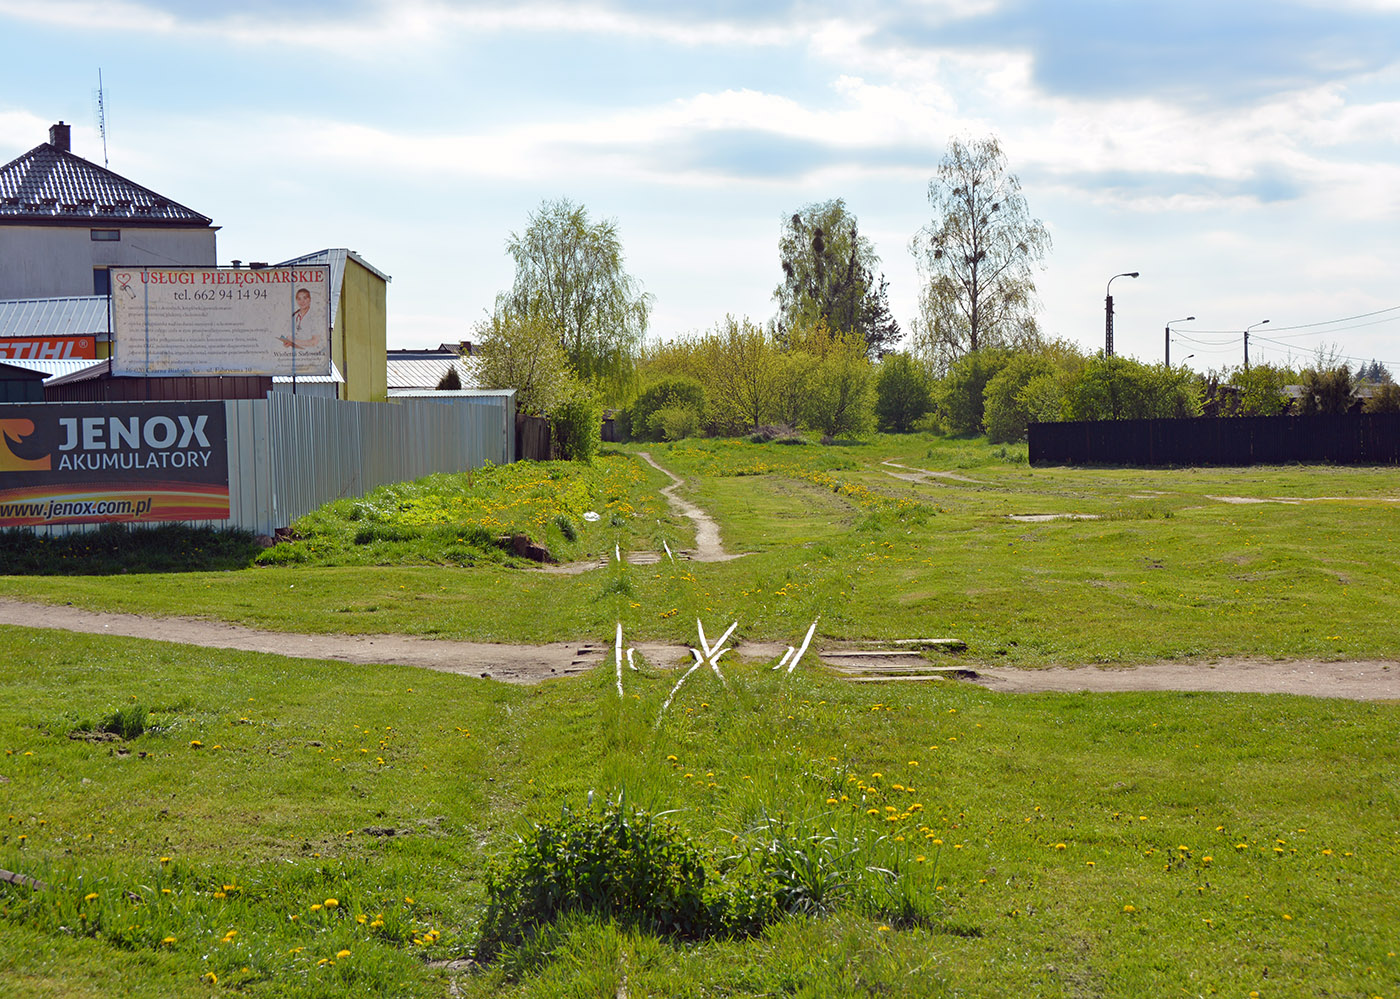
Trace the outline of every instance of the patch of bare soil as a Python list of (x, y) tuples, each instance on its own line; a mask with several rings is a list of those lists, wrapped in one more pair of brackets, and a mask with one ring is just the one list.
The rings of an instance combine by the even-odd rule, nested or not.
[[(399, 635), (312, 635), (265, 631), (203, 619), (95, 612), (65, 605), (44, 605), (0, 598), (0, 624), (39, 627), (362, 664), (395, 664), (524, 684), (582, 673), (615, 656), (611, 646), (601, 643), (555, 643), (531, 646), (430, 639)], [(1292, 694), (1365, 700), (1400, 699), (1400, 663), (1373, 661), (1264, 660), (1244, 658), (1227, 658), (1209, 662), (1161, 662), (1130, 668), (1091, 667), (1034, 669), (974, 666), (950, 668), (948, 672), (998, 691), (1023, 692), (1205, 691)], [(668, 667), (692, 662), (688, 647), (664, 643), (641, 643), (634, 646), (651, 666)], [(733, 652), (749, 660), (776, 660), (786, 648), (782, 643), (742, 643)], [(840, 661), (841, 651), (821, 653), (822, 660)]]
[(1278, 693), (1359, 700), (1400, 700), (1400, 664), (1383, 661), (1266, 660), (1234, 657), (1204, 662), (1165, 661), (1131, 668), (1107, 668), (1089, 667), (1030, 670), (977, 667), (974, 681), (993, 690), (1016, 692), (1076, 692), (1187, 691), (1253, 693)]
[(886, 460), (882, 464), (894, 468), (901, 469), (901, 472), (886, 472), (890, 476), (903, 480), (917, 483), (926, 482), (930, 479), (940, 479), (978, 484), (985, 484), (985, 480), (978, 479), (947, 471), (938, 471), (915, 468)]

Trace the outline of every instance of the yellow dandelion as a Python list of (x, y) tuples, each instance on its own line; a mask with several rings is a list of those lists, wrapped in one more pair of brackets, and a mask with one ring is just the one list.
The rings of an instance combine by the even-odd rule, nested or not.
[(332, 909), (338, 907), (339, 904), (337, 899), (333, 898), (328, 898), (323, 902), (325, 909)]
[(97, 893), (93, 892), (87, 894), (84, 898), (84, 902), (90, 902), (97, 899), (99, 897)]
[(1054, 849), (1058, 851), (1063, 851), (1067, 849), (1067, 845), (1063, 842), (1055, 844)]
[(161, 944), (167, 946), (172, 945), (176, 943), (176, 938), (172, 936), (168, 936), (162, 939)]
[(1126, 913), (1131, 914), (1137, 911), (1134, 905), (1128, 904), (1123, 907), (1123, 912)]
[(171, 862), (171, 858), (167, 856), (159, 858), (159, 864), (167, 864)]
[(210, 971), (204, 974), (201, 980), (209, 982), (211, 984), (217, 984), (218, 979), (214, 972)]
[(203, 743), (198, 740), (190, 740), (189, 747), (197, 749), (203, 747)]
[(351, 951), (347, 949), (343, 949), (336, 953), (337, 959), (343, 959), (347, 958), (351, 956)]

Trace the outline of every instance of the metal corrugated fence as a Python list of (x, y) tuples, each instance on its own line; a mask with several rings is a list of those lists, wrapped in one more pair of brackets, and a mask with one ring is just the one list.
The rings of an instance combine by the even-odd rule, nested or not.
[[(237, 524), (267, 534), (331, 500), (361, 495), (383, 484), (415, 479), (436, 472), (459, 471), (513, 460), (514, 395), (446, 401), (407, 400), (392, 404), (343, 402), (324, 398), (291, 396), (275, 393), (264, 401), (227, 403), (231, 407), (267, 407), (266, 460), (270, 475), (267, 509), (258, 512), (256, 525), (245, 520)], [(245, 474), (230, 450), (230, 486)], [(256, 459), (251, 471), (256, 478), (262, 472)]]
[(1219, 465), (1232, 466), (1310, 462), (1341, 464), (1400, 464), (1400, 414), (1366, 414), (1102, 421), (1031, 424), (1028, 431), (1030, 464), (1087, 464), (1153, 466)]
[[(380, 485), (414, 479), (437, 472), (456, 472), (515, 460), (515, 392), (509, 391), (439, 400), (406, 400), (395, 403), (360, 403), (274, 392), (264, 399), (226, 401), (229, 519), (203, 522), (211, 527), (237, 527), (268, 535), (329, 501), (362, 495)], [(97, 524), (74, 525), (57, 524), (32, 528), (38, 532), (55, 534), (96, 529)], [(52, 406), (100, 415), (103, 403), (45, 403)], [(151, 403), (168, 409), (181, 403)]]

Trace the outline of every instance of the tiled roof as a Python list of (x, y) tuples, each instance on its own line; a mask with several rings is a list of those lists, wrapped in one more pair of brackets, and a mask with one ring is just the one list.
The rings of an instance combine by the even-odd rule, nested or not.
[(70, 297), (0, 300), (0, 337), (93, 335), (108, 332), (107, 296), (75, 296)]
[(45, 142), (0, 168), (0, 222), (31, 223), (62, 222), (121, 225), (145, 225), (212, 226), (211, 219), (67, 151)]

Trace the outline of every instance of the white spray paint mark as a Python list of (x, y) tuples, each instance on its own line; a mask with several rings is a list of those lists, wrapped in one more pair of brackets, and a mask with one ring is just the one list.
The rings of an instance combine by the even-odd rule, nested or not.
[(787, 666), (787, 672), (790, 674), (794, 669), (801, 658), (806, 651), (814, 634), (819, 619), (819, 615), (813, 622), (806, 635), (800, 647)]
[(619, 621), (616, 627), (615, 656), (616, 664), (616, 681), (618, 694), (620, 699), (624, 697), (622, 678), (622, 647), (623, 631), (621, 622)]
[(626, 651), (626, 655), (629, 668), (635, 671), (639, 669), (638, 668), (633, 661), (633, 657), (635, 650), (633, 647), (629, 647)]
[(698, 617), (696, 621), (700, 644), (706, 658), (710, 655), (710, 647), (707, 641), (702, 622)]
[(778, 662), (771, 669), (776, 670), (782, 668), (786, 663), (795, 650), (794, 646), (789, 646)]

